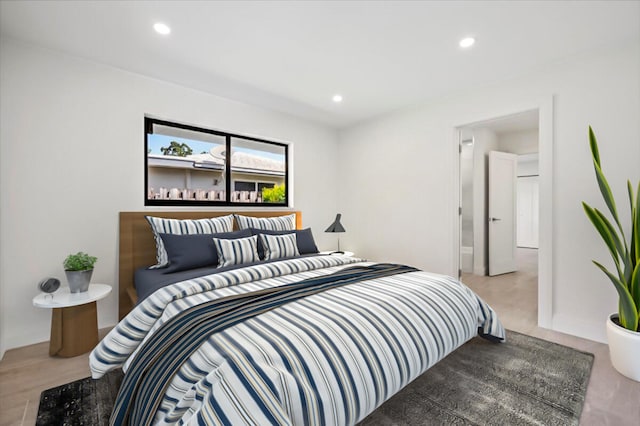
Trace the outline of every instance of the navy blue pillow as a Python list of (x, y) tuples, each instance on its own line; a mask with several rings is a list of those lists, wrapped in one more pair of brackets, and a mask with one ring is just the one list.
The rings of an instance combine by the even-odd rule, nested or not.
[[(298, 250), (301, 255), (306, 254), (313, 254), (319, 252), (315, 243), (312, 233), (311, 228), (300, 230), (288, 230), (276, 231), (250, 228), (251, 233), (254, 235), (262, 234), (277, 235), (281, 235), (295, 233)], [(258, 238), (258, 254), (262, 260), (264, 257), (264, 248), (262, 245), (260, 238)]]
[(166, 250), (169, 263), (164, 273), (170, 273), (188, 270), (206, 266), (216, 266), (218, 263), (218, 257), (213, 238), (228, 239), (233, 239), (249, 237), (253, 234), (248, 230), (242, 230), (233, 232), (209, 234), (173, 234), (159, 233)]

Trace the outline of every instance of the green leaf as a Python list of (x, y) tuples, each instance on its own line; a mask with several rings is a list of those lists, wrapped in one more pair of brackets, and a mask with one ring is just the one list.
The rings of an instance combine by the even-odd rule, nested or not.
[(631, 240), (630, 245), (635, 248), (635, 259), (636, 263), (640, 263), (640, 182), (639, 180), (636, 196), (636, 205), (634, 210), (632, 219), (633, 223), (633, 232)]
[(621, 269), (615, 241), (606, 224), (608, 221), (599, 215), (597, 211), (585, 203), (583, 201), (583, 208), (586, 214), (606, 244), (616, 265), (617, 270), (620, 277), (623, 278), (624, 274)]
[(71, 254), (64, 259), (63, 265), (65, 270), (72, 271), (79, 271), (93, 269), (95, 262), (96, 264), (97, 258), (89, 255), (83, 252), (79, 252), (75, 254)]
[(589, 125), (589, 139), (596, 177), (600, 191), (606, 204), (614, 219), (621, 233), (624, 242), (626, 247), (626, 241), (623, 230), (618, 217), (615, 200), (607, 180), (602, 171), (597, 140), (592, 128)]
[(600, 166), (600, 160), (599, 153), (596, 136), (595, 135), (591, 126), (589, 126), (589, 135), (590, 147), (593, 159), (595, 163), (599, 166)]
[(635, 207), (634, 202), (634, 194), (633, 187), (630, 180), (628, 180), (627, 183), (628, 194), (629, 198), (630, 206), (630, 211), (633, 213)]
[(635, 303), (627, 288), (618, 278), (599, 263), (595, 261), (592, 262), (598, 267), (609, 277), (617, 291), (619, 296), (619, 318), (622, 326), (630, 330), (636, 331), (638, 327), (638, 311)]
[[(629, 287), (630, 289), (630, 293), (635, 304), (636, 308), (640, 309), (640, 263), (637, 263), (633, 272)], [(640, 312), (637, 313), (640, 315)]]
[(595, 213), (606, 227), (608, 230), (615, 244), (616, 252), (618, 256), (624, 259), (624, 255), (626, 251), (626, 247), (623, 244), (618, 235), (616, 230), (611, 223), (604, 214), (597, 209), (593, 209)]
[(637, 259), (635, 243), (637, 241), (636, 234), (636, 208), (634, 200), (634, 195), (633, 186), (630, 180), (627, 181), (627, 186), (630, 205), (631, 219), (631, 233), (630, 246), (630, 258), (633, 263), (637, 263)]
[(631, 280), (631, 275), (633, 271), (633, 263), (631, 259), (629, 251), (626, 246), (620, 239), (616, 230), (607, 218), (597, 209), (593, 209), (607, 228), (616, 246), (616, 254), (612, 253), (612, 257), (619, 257), (622, 261), (624, 265), (624, 274), (620, 274), (620, 279), (627, 283)]
[(285, 201), (285, 184), (279, 185), (276, 184), (273, 188), (263, 188), (262, 192), (262, 196), (263, 202), (268, 203), (279, 203)]
[(613, 218), (621, 232), (624, 238), (622, 227), (618, 218), (617, 210), (615, 201), (611, 190), (607, 180), (602, 171), (600, 167), (594, 160), (594, 165), (596, 176), (600, 191), (607, 206), (612, 215)]

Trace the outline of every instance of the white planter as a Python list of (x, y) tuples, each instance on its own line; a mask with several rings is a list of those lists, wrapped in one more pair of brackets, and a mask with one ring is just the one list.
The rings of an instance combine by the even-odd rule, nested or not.
[(636, 332), (625, 329), (612, 321), (612, 318), (618, 318), (618, 313), (611, 315), (607, 321), (607, 334), (610, 352), (610, 356), (612, 364), (616, 370), (625, 376), (633, 380), (640, 382), (640, 332)]

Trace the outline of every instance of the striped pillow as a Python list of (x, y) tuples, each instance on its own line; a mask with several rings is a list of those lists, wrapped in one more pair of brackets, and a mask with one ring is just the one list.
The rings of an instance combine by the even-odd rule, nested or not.
[(296, 230), (296, 217), (295, 213), (290, 215), (263, 218), (246, 216), (235, 214), (235, 218), (239, 229), (241, 230), (251, 228), (266, 230), (280, 231), (283, 230)]
[(299, 256), (299, 251), (297, 246), (296, 233), (290, 234), (276, 235), (262, 234), (258, 234), (264, 249), (264, 260), (269, 260), (286, 257)]
[(196, 234), (210, 234), (226, 232), (231, 232), (233, 227), (233, 215), (212, 218), (198, 219), (189, 219), (185, 220), (162, 218), (149, 216), (145, 216), (152, 229), (156, 243), (157, 251), (157, 264), (151, 267), (150, 269), (162, 267), (168, 265), (168, 256), (162, 239), (159, 234), (173, 234), (177, 235)]
[(255, 262), (260, 261), (257, 250), (257, 236), (250, 236), (252, 237), (233, 239), (232, 240), (224, 239), (212, 238), (217, 251), (218, 257), (218, 267)]

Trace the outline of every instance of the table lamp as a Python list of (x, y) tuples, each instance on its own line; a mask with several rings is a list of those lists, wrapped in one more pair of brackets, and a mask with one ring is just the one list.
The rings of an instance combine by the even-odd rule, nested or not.
[[(325, 232), (330, 233), (342, 233), (346, 231), (340, 222), (341, 216), (342, 215), (338, 213), (334, 221), (325, 231)], [(343, 254), (344, 252), (340, 250), (339, 237), (338, 235), (338, 250), (333, 253)]]

